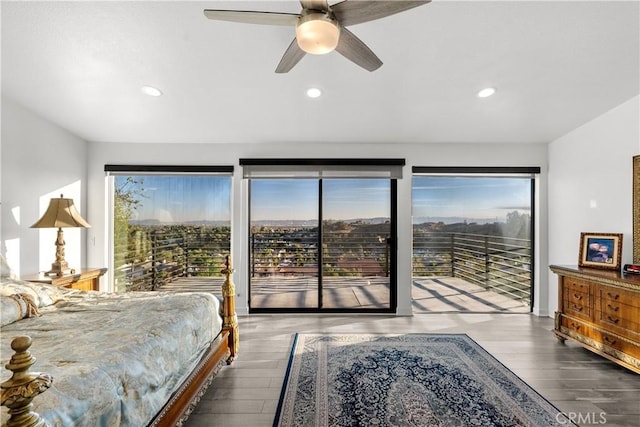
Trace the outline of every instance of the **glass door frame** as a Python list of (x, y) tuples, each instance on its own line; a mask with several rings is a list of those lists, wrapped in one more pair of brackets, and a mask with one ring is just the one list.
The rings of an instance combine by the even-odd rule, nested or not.
[[(389, 261), (389, 308), (322, 308), (323, 295), (322, 291), (323, 275), (322, 261), (323, 257), (322, 251), (323, 221), (322, 211), (323, 207), (322, 178), (312, 178), (318, 180), (319, 191), (318, 196), (319, 200), (318, 209), (318, 280), (318, 307), (285, 307), (279, 308), (251, 307), (251, 276), (247, 275), (247, 300), (249, 314), (270, 313), (395, 313), (397, 308), (397, 233), (397, 178), (383, 178), (389, 180), (390, 200), (390, 214)], [(251, 230), (251, 178), (248, 182), (248, 230)], [(252, 253), (247, 258), (247, 269), (251, 272)], [(251, 248), (251, 232), (247, 234), (248, 247)]]

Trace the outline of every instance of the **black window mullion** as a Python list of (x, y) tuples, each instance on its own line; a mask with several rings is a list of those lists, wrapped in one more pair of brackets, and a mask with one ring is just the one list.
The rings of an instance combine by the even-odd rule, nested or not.
[(535, 299), (534, 285), (535, 281), (535, 236), (534, 232), (535, 228), (535, 214), (536, 210), (535, 201), (535, 184), (536, 180), (532, 178), (530, 182), (531, 182), (531, 188), (530, 193), (531, 215), (529, 235), (530, 237), (530, 270), (531, 274), (530, 281), (530, 312), (534, 311), (533, 310)]
[(397, 238), (397, 180), (394, 179), (390, 181), (391, 198), (390, 215), (391, 230), (390, 231), (391, 235), (388, 243), (390, 259), (389, 260), (390, 264), (388, 273), (390, 289), (390, 309), (395, 312), (397, 309), (397, 253), (398, 249)]
[(323, 243), (323, 192), (322, 179), (318, 179), (318, 184), (319, 188), (318, 189), (319, 198), (318, 203), (318, 308), (321, 309), (323, 308)]
[(253, 263), (254, 265), (255, 252), (254, 237), (252, 232), (251, 221), (251, 200), (252, 196), (251, 191), (252, 183), (250, 179), (247, 184), (248, 192), (248, 201), (247, 205), (248, 217), (248, 239), (249, 255), (247, 258), (247, 272), (248, 270), (247, 279), (247, 294), (246, 292), (247, 304), (248, 310), (251, 311), (251, 298), (252, 294), (251, 292), (252, 280), (254, 276), (254, 272)]

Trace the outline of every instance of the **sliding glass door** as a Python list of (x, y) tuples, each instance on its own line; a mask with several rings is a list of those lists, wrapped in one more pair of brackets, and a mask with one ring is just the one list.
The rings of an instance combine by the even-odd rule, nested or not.
[(251, 181), (250, 220), (250, 291), (250, 308), (318, 308), (318, 267), (319, 215), (319, 183), (315, 180), (293, 179), (259, 179)]
[(353, 311), (364, 310), (389, 311), (395, 308), (395, 252), (393, 243), (395, 239), (395, 180), (385, 179), (340, 178), (336, 179), (251, 179), (250, 184), (250, 230), (249, 303), (251, 312), (268, 311)]
[(390, 209), (391, 197), (391, 180), (365, 179), (336, 179), (323, 181), (322, 192), (322, 292), (322, 308), (388, 308), (390, 304), (390, 285), (389, 280), (391, 235), (392, 236)]

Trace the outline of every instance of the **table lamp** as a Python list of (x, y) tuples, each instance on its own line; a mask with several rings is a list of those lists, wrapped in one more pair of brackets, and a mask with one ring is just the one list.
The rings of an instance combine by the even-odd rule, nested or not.
[(46, 272), (47, 275), (51, 275), (62, 276), (71, 272), (64, 258), (64, 250), (65, 242), (63, 236), (63, 227), (80, 227), (85, 228), (92, 227), (82, 217), (76, 209), (72, 199), (66, 198), (61, 194), (60, 198), (52, 198), (46, 211), (43, 215), (31, 228), (58, 228), (56, 243), (56, 259), (50, 271)]

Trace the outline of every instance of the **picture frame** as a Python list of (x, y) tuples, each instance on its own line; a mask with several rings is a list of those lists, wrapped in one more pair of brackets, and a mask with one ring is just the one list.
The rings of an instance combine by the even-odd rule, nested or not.
[(582, 267), (618, 270), (621, 268), (621, 258), (623, 233), (604, 233), (582, 232), (580, 237), (579, 266)]
[(640, 155), (633, 156), (633, 175), (632, 192), (633, 214), (633, 262), (636, 264), (640, 264)]

